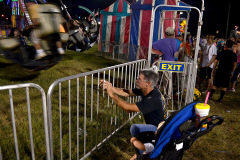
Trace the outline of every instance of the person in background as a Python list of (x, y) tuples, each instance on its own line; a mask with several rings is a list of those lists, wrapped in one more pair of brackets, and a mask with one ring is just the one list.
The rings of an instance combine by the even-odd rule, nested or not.
[[(180, 50), (180, 47), (182, 42), (179, 40), (175, 38), (175, 32), (173, 28), (172, 27), (168, 27), (165, 32), (166, 36), (166, 38), (158, 40), (152, 44), (152, 52), (153, 54), (162, 55), (162, 60), (169, 61), (177, 61), (179, 56), (180, 52), (184, 51), (184, 50)], [(165, 71), (164, 73), (163, 71), (163, 83), (164, 95), (166, 99), (171, 99), (172, 87), (172, 73), (170, 72)], [(185, 50), (186, 51), (186, 48)]]
[[(222, 100), (229, 85), (230, 78), (233, 76), (235, 68), (236, 68), (237, 61), (237, 57), (235, 53), (231, 50), (233, 45), (233, 43), (231, 40), (227, 40), (226, 45), (225, 44), (226, 49), (219, 55), (216, 58), (214, 62), (213, 71), (213, 76), (215, 75), (214, 79), (213, 84), (209, 98), (209, 100), (212, 100), (212, 97), (217, 87), (221, 87), (221, 94), (219, 100), (218, 98), (218, 102), (222, 102)], [(217, 64), (219, 63), (217, 71), (216, 70)], [(216, 76), (215, 74), (216, 72)]]
[(9, 37), (17, 38), (19, 40), (21, 48), (22, 47), (27, 46), (27, 44), (25, 39), (22, 35), (21, 37), (21, 34), (18, 28), (16, 27), (15, 27), (11, 29), (10, 32)]
[[(187, 34), (186, 42), (184, 44), (184, 38), (185, 34), (183, 33), (182, 35), (178, 35), (178, 38), (177, 39), (181, 41), (180, 47), (179, 50), (183, 49), (187, 49), (183, 52), (180, 53), (186, 53), (184, 54), (188, 56), (190, 55), (190, 48), (191, 46), (189, 44), (189, 39)], [(178, 58), (179, 57), (178, 59), (182, 59), (184, 57), (180, 54), (179, 54)]]
[(188, 37), (189, 45), (192, 46), (193, 42), (193, 38), (191, 34), (190, 33)]
[(201, 86), (203, 82), (204, 79), (207, 79), (208, 81), (206, 90), (202, 93), (207, 93), (209, 91), (211, 83), (212, 83), (212, 70), (215, 58), (216, 58), (217, 54), (217, 49), (215, 45), (213, 43), (214, 36), (212, 35), (208, 35), (207, 38), (207, 44), (203, 50), (203, 53), (201, 54), (200, 61), (200, 74), (198, 83), (199, 89), (200, 90), (201, 90)]
[[(33, 43), (36, 50), (35, 60), (41, 59), (47, 56), (47, 55), (43, 49), (40, 43), (40, 39), (39, 37), (36, 29), (38, 28), (40, 24), (39, 20), (39, 16), (37, 11), (40, 4), (36, 4), (35, 0), (27, 0), (26, 2), (26, 6), (28, 10), (30, 18), (32, 22), (32, 27), (31, 25), (32, 31), (30, 33), (30, 39)], [(64, 54), (65, 52), (62, 47), (62, 44), (60, 40), (60, 35), (56, 35), (58, 40), (57, 40), (56, 44), (58, 53), (60, 54)]]
[(207, 44), (207, 40), (205, 36), (203, 36), (202, 39), (201, 47), (204, 48), (205, 48)]
[[(190, 47), (190, 57), (194, 58), (196, 46), (196, 38), (195, 40), (194, 38), (192, 47)], [(198, 55), (200, 56), (198, 56), (199, 58), (202, 54), (202, 49), (200, 44), (199, 45)]]
[(235, 87), (237, 80), (238, 76), (239, 78), (240, 72), (240, 39), (237, 39), (236, 42), (238, 44), (233, 47), (233, 52), (236, 53), (237, 57), (237, 66), (235, 70), (232, 78), (231, 79), (231, 83), (232, 83), (230, 88), (227, 90), (235, 92)]

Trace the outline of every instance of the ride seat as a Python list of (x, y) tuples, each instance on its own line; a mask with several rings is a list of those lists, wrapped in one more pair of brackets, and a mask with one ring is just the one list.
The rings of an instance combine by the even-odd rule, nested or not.
[(68, 33), (66, 33), (60, 32), (60, 36), (61, 42), (66, 43), (68, 41), (69, 37)]
[(39, 31), (39, 37), (42, 38), (51, 35), (55, 33), (59, 33), (60, 31), (60, 23), (61, 25), (64, 21), (60, 10), (56, 5), (52, 4), (41, 4), (38, 9), (39, 19), (41, 26), (40, 24)]
[(80, 42), (84, 41), (84, 37), (83, 33), (80, 33), (79, 29), (72, 29), (74, 30), (70, 30), (69, 33), (69, 40), (73, 42), (75, 44), (79, 43)]
[(4, 51), (9, 50), (11, 50), (17, 48), (20, 44), (18, 40), (19, 39), (13, 38), (3, 38), (5, 39), (0, 39), (0, 49)]
[(98, 27), (96, 21), (95, 24), (92, 25), (90, 31), (92, 33), (96, 33), (98, 31)]

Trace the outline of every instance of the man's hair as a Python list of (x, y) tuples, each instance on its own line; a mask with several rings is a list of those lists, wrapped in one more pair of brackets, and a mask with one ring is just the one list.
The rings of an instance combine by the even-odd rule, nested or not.
[(151, 88), (152, 87), (153, 89), (156, 85), (159, 79), (159, 77), (158, 73), (156, 73), (151, 69), (143, 69), (145, 70), (141, 70), (140, 73), (141, 74), (145, 75), (144, 76), (145, 83), (146, 82), (152, 82)]
[(232, 40), (227, 40), (226, 43), (226, 47), (228, 48), (232, 48), (233, 44), (234, 44)]

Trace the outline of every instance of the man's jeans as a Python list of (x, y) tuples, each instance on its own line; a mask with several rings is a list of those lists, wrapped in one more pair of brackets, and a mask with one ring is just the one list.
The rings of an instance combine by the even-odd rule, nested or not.
[(157, 131), (157, 126), (156, 126), (149, 124), (133, 124), (130, 129), (130, 134), (131, 132), (132, 137), (134, 137), (141, 132), (152, 131), (154, 132)]

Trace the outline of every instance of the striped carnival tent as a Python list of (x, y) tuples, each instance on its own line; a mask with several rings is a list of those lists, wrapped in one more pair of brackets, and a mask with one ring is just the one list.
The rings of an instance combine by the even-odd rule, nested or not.
[[(131, 20), (130, 37), (130, 41), (129, 43), (145, 49), (140, 49), (138, 54), (138, 59), (147, 59), (149, 41), (150, 33), (151, 18), (152, 12), (152, 6), (153, 0), (140, 0), (135, 3), (132, 3), (130, 7), (132, 12), (131, 13)], [(184, 10), (179, 7), (180, 8), (166, 7), (162, 7), (158, 8), (155, 14), (154, 26), (153, 37), (153, 42), (154, 42), (165, 37), (163, 30), (164, 31), (165, 31), (167, 27), (171, 27), (175, 28), (175, 33), (178, 34), (179, 19), (175, 19), (180, 17), (180, 14), (177, 14), (177, 11), (171, 11), (174, 10)], [(188, 6), (188, 5), (184, 3), (177, 0), (156, 0), (155, 3), (155, 7), (159, 5), (169, 5)], [(129, 60), (133, 61), (134, 60), (136, 59), (136, 55), (133, 54), (135, 53), (130, 51), (130, 53), (134, 53), (129, 55)]]
[[(118, 44), (128, 44), (129, 40), (130, 20), (130, 5), (127, 1), (123, 0), (117, 0), (112, 4), (108, 7), (103, 10), (100, 11), (100, 22), (101, 20), (100, 28), (99, 47), (99, 51), (113, 53), (113, 45)], [(119, 50), (120, 50), (124, 49), (120, 47)], [(122, 53), (124, 52), (122, 51), (118, 51)]]

